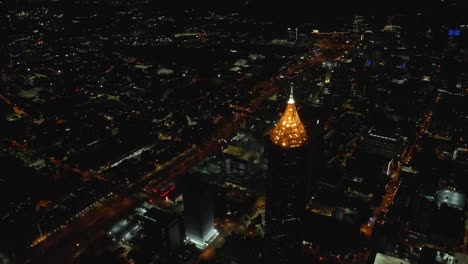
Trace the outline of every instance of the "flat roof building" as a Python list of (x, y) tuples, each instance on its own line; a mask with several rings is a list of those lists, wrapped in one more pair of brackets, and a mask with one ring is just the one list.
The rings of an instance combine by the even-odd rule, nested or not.
[(200, 248), (204, 248), (216, 237), (218, 233), (214, 226), (214, 206), (213, 195), (211, 189), (203, 183), (192, 180), (186, 183), (183, 193), (184, 207), (184, 220), (187, 239)]

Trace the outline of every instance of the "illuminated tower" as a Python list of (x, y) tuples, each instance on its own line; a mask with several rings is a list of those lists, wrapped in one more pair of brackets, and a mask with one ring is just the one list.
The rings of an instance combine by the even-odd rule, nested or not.
[(196, 174), (188, 177), (185, 177), (183, 187), (184, 220), (187, 239), (199, 248), (203, 249), (213, 240), (215, 239), (218, 234), (217, 230), (214, 227), (214, 210), (213, 191), (211, 187), (197, 180)]
[(459, 49), (460, 44), (460, 40), (461, 30), (459, 29), (449, 29), (448, 32), (449, 39), (448, 42), (448, 53), (451, 55), (455, 55), (459, 53), (460, 51), (460, 47)]
[(296, 109), (295, 102), (293, 96), (293, 87), (291, 86), (290, 98), (289, 99), (285, 111), (277, 124), (274, 128), (271, 134), (270, 138), (272, 142), (276, 145), (286, 149), (290, 149), (299, 147), (304, 145), (307, 141), (307, 135), (304, 127), (300, 119)]
[(307, 197), (307, 187), (309, 184), (307, 177), (306, 159), (307, 155), (306, 149), (308, 138), (307, 134), (297, 112), (291, 87), (291, 94), (285, 110), (279, 121), (271, 132), (270, 136), (267, 140), (267, 150), (269, 155), (266, 198), (265, 205), (266, 214), (265, 219), (265, 263), (294, 263), (298, 242), (299, 221), (305, 209)]

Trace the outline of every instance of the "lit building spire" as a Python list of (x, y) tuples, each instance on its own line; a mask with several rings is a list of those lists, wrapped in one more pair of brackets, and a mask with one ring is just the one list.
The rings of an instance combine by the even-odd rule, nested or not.
[(295, 102), (293, 96), (293, 86), (291, 85), (290, 97), (287, 105), (285, 111), (271, 133), (270, 137), (273, 143), (281, 147), (286, 148), (292, 148), (299, 147), (305, 144), (308, 138), (304, 127), (300, 119), (296, 109)]
[(288, 101), (288, 104), (294, 104), (295, 102), (293, 96), (293, 85), (291, 82), (290, 93), (290, 97)]

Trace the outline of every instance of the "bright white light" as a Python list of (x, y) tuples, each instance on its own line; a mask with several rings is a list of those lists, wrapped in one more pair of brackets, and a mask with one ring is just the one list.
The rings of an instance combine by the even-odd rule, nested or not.
[(219, 232), (215, 229), (213, 228), (206, 236), (204, 239), (204, 241), (201, 241), (196, 238), (191, 237), (187, 237), (188, 240), (194, 244), (197, 248), (202, 249), (206, 248), (219, 234)]

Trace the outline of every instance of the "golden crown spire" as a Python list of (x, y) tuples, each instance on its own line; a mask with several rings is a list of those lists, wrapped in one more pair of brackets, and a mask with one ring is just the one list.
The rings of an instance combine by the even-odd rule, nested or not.
[(293, 86), (291, 85), (290, 97), (287, 105), (285, 111), (281, 117), (279, 121), (275, 126), (270, 136), (273, 143), (281, 147), (286, 148), (292, 148), (299, 147), (303, 145), (307, 142), (307, 135), (304, 127), (300, 119), (296, 109), (295, 102), (293, 96)]

